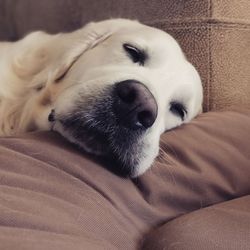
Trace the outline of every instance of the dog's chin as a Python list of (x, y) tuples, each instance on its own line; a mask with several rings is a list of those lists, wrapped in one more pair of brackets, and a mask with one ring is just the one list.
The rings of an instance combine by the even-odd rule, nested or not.
[(137, 177), (140, 173), (140, 166), (141, 160), (144, 156), (143, 149), (144, 149), (143, 136), (140, 132), (134, 133), (133, 134), (125, 128), (120, 129), (116, 131), (114, 129), (113, 133), (104, 133), (93, 127), (83, 126), (76, 128), (73, 126), (66, 128), (60, 123), (55, 123), (53, 130), (58, 132), (69, 141), (76, 145), (85, 151), (93, 156), (97, 156), (97, 160), (101, 162), (103, 166), (117, 175), (127, 178), (131, 178)]
[(118, 175), (125, 177), (136, 177), (144, 172), (151, 164), (156, 155), (154, 150), (152, 150), (152, 142), (148, 142), (145, 129), (139, 128), (134, 130), (126, 127), (119, 123), (115, 114), (114, 109), (113, 95), (112, 88), (105, 88), (101, 94), (93, 96), (80, 96), (79, 100), (75, 102), (72, 108), (68, 111), (62, 110), (56, 107), (51, 114), (50, 121), (53, 121), (53, 130), (57, 131), (67, 139), (81, 148), (85, 151), (93, 155), (97, 155), (99, 159), (104, 159), (106, 165), (110, 170)]

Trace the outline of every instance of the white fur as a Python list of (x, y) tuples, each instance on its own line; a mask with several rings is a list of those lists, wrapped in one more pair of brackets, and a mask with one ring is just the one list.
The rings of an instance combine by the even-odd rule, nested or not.
[[(201, 111), (202, 95), (202, 87), (199, 75), (194, 68), (185, 58), (178, 44), (171, 36), (160, 30), (143, 25), (138, 22), (122, 19), (115, 19), (94, 23), (90, 23), (81, 29), (71, 33), (63, 33), (55, 35), (50, 35), (43, 32), (35, 32), (28, 35), (21, 40), (13, 43), (6, 42), (0, 43), (0, 135), (11, 135), (32, 130), (51, 130), (51, 124), (48, 120), (48, 116), (52, 109), (56, 109), (58, 114), (70, 112), (73, 104), (79, 92), (89, 94), (100, 93), (103, 87), (128, 79), (135, 79), (145, 84), (155, 97), (158, 105), (158, 116), (152, 127), (148, 130), (143, 139), (145, 144), (144, 153), (140, 160), (140, 164), (136, 168), (135, 176), (144, 173), (149, 167), (158, 153), (160, 135), (166, 130), (176, 127), (183, 123), (181, 119), (169, 110), (171, 100), (184, 101), (189, 113), (183, 122), (188, 122)], [(128, 57), (123, 49), (122, 44), (128, 42), (147, 51), (149, 58), (144, 67), (134, 64)], [(55, 122), (54, 129), (56, 129), (70, 140), (74, 142), (73, 138), (65, 134), (61, 126)], [(54, 83), (59, 79), (59, 83)]]

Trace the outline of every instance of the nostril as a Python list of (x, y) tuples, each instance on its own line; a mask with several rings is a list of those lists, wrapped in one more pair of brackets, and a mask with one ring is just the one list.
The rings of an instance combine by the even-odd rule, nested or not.
[(122, 101), (126, 103), (130, 104), (134, 102), (137, 96), (137, 92), (136, 89), (130, 86), (130, 87), (123, 85), (125, 86), (120, 86), (117, 91), (117, 94)]
[(138, 121), (143, 127), (148, 128), (152, 126), (155, 120), (154, 116), (151, 111), (146, 110), (144, 111), (139, 112), (137, 117)]

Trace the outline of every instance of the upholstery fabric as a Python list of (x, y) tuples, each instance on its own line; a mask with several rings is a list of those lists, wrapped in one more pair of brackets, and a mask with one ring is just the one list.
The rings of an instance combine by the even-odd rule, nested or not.
[(89, 21), (106, 19), (112, 17), (123, 17), (137, 19), (149, 25), (155, 26), (168, 32), (178, 40), (188, 58), (197, 68), (202, 78), (204, 89), (204, 110), (218, 110), (227, 108), (233, 105), (245, 107), (250, 107), (250, 72), (249, 68), (250, 62), (250, 0), (200, 0), (187, 0), (183, 1), (169, 0), (148, 1), (144, 0), (73, 0), (45, 0), (41, 1), (25, 0), (20, 1), (12, 0), (0, 0), (0, 39), (16, 40), (32, 30), (42, 29), (53, 33), (63, 31), (69, 31), (80, 27)]
[[(177, 217), (182, 221), (173, 228), (177, 233), (181, 230), (180, 223), (188, 230), (191, 217), (178, 217), (189, 212), (203, 208), (215, 204), (240, 197), (246, 197), (246, 207), (239, 205), (239, 211), (246, 209), (246, 222), (241, 226), (242, 220), (233, 220), (227, 213), (237, 216), (228, 206), (220, 207), (224, 212), (220, 224), (216, 216), (220, 217), (220, 210), (214, 207), (215, 214), (211, 217), (209, 212), (203, 211), (204, 224), (199, 222), (200, 211), (195, 217), (192, 229), (194, 233), (201, 229), (205, 230), (205, 223), (210, 223), (206, 233), (206, 237), (213, 236), (216, 230), (225, 225), (225, 240), (234, 242), (236, 238), (241, 241), (242, 247), (237, 249), (245, 250), (250, 243), (250, 237), (245, 237), (244, 231), (236, 229), (245, 229), (250, 222), (248, 218), (249, 214), (250, 174), (250, 149), (249, 145), (250, 110), (215, 112), (204, 113), (190, 123), (164, 134), (161, 139), (161, 148), (160, 155), (151, 169), (141, 177), (133, 180), (120, 178), (107, 170), (95, 160), (87, 156), (53, 132), (41, 132), (14, 138), (0, 138), (0, 249), (33, 249), (59, 249), (138, 249), (143, 245), (147, 247), (147, 232), (155, 247), (159, 239), (152, 236), (152, 229), (167, 224), (159, 229), (160, 235), (171, 230), (172, 224), (166, 223)], [(166, 234), (163, 238), (169, 243), (176, 241), (174, 234)], [(194, 247), (189, 249), (205, 249), (197, 247), (202, 243), (203, 237), (200, 242), (193, 240), (189, 245)], [(212, 227), (214, 220), (218, 222), (217, 228)], [(159, 248), (165, 242), (159, 242)], [(188, 234), (182, 237), (192, 237)]]
[(166, 224), (158, 229), (153, 231), (144, 242), (144, 250), (160, 250), (164, 249), (179, 250), (238, 250), (249, 249), (250, 239), (250, 195), (244, 197), (216, 205), (203, 209), (198, 210), (194, 212), (180, 217)]
[(250, 245), (250, 146), (250, 109), (250, 0), (159, 0), (155, 1), (137, 0), (45, 0), (41, 1), (27, 0), (0, 0), (0, 40), (17, 40), (29, 32), (40, 29), (53, 33), (77, 29), (89, 21), (101, 20), (112, 17), (123, 17), (135, 19), (167, 31), (179, 41), (187, 57), (197, 68), (201, 75), (204, 87), (204, 111), (226, 109), (233, 105), (247, 108), (236, 111), (204, 113), (192, 122), (162, 135), (160, 154), (153, 167), (141, 177), (133, 180), (123, 179), (106, 170), (98, 161), (86, 155), (53, 132), (42, 132), (20, 136), (15, 138), (0, 138), (0, 250), (28, 250), (133, 249), (179, 249), (198, 250), (227, 249), (248, 250)]

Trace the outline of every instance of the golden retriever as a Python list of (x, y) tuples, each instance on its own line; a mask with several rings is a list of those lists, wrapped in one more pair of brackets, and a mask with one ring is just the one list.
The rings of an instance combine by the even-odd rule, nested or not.
[(201, 111), (202, 99), (202, 86), (200, 78), (196, 70), (186, 59), (178, 43), (168, 34), (155, 28), (149, 27), (138, 22), (124, 19), (112, 19), (100, 22), (91, 23), (80, 29), (70, 33), (62, 33), (54, 35), (39, 31), (30, 34), (16, 42), (0, 42), (0, 135), (12, 135), (24, 132), (38, 130), (55, 130), (71, 141), (90, 153), (109, 157), (117, 163), (118, 172), (126, 176), (135, 177), (145, 172), (151, 165), (158, 153), (160, 135), (165, 131), (190, 121)]

